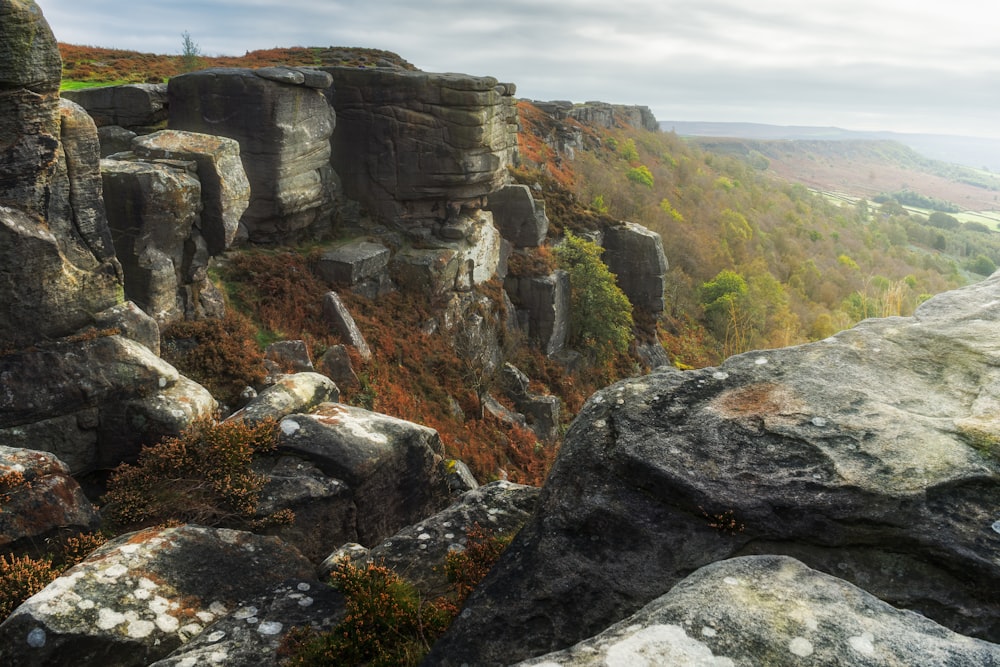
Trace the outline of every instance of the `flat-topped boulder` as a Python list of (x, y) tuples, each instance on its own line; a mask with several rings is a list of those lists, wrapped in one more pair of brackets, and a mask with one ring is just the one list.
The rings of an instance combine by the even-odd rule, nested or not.
[(665, 369), (611, 386), (591, 397), (569, 430), (534, 515), (438, 646), (439, 664), (503, 664), (574, 644), (618, 621), (670, 589), (694, 569), (732, 556), (781, 553), (844, 579), (895, 606), (914, 610), (954, 631), (995, 642), (1000, 640), (1000, 475), (996, 472), (1000, 453), (1000, 278), (999, 274), (973, 286), (938, 295), (921, 305), (912, 318), (869, 319), (828, 339), (799, 347), (742, 354), (717, 367), (688, 372)]
[(62, 97), (72, 100), (84, 108), (93, 119), (98, 127), (115, 126), (128, 129), (135, 129), (141, 133), (150, 131), (158, 126), (165, 125), (168, 117), (167, 106), (167, 84), (138, 83), (113, 86), (106, 86), (64, 91)]
[(322, 68), (333, 76), (336, 94), (332, 97), (338, 120), (332, 139), (334, 168), (342, 178), (346, 195), (365, 205), (374, 216), (397, 226), (430, 226), (444, 222), (464, 208), (481, 207), (481, 198), (499, 189), (507, 180), (506, 168), (516, 147), (516, 115), (513, 98), (514, 86), (488, 77), (393, 70), (333, 67)]
[(226, 137), (237, 140), (251, 191), (249, 206), (240, 219), (251, 241), (264, 243), (291, 242), (329, 232), (335, 192), (334, 174), (330, 165), (330, 138), (336, 119), (325, 94), (330, 84), (329, 74), (303, 68), (266, 68), (259, 70), (228, 68), (214, 68), (172, 77), (168, 83), (169, 128)]
[(637, 223), (623, 222), (608, 228), (604, 231), (602, 260), (616, 277), (616, 282), (635, 308), (657, 316), (662, 315), (665, 305), (664, 295), (668, 265), (660, 235)]

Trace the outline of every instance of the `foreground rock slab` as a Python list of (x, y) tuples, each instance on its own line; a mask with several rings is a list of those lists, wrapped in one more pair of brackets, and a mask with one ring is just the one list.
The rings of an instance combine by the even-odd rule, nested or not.
[(702, 665), (715, 667), (805, 665), (1000, 665), (1000, 646), (958, 635), (919, 615), (894, 608), (842, 580), (812, 570), (790, 557), (758, 556), (727, 560), (702, 568), (666, 594), (608, 630), (569, 649), (521, 663), (538, 667), (585, 667), (617, 664)]
[(895, 606), (912, 609), (960, 633), (1000, 641), (1000, 476), (997, 471), (1000, 433), (1000, 275), (973, 286), (940, 295), (922, 305), (914, 317), (866, 321), (823, 342), (732, 357), (720, 367), (684, 373), (667, 370), (619, 383), (592, 396), (570, 429), (535, 514), (435, 649), (433, 664), (504, 663), (566, 647), (616, 622), (671, 588), (689, 572), (718, 560), (748, 554), (785, 554), (851, 582)]
[(202, 632), (209, 623), (235, 609), (241, 601), (264, 593), (287, 578), (310, 579), (312, 565), (296, 551), (276, 539), (239, 531), (188, 525), (175, 528), (153, 529), (125, 535), (105, 545), (16, 609), (0, 627), (0, 664), (30, 666), (60, 664), (71, 657), (74, 665), (148, 665)]

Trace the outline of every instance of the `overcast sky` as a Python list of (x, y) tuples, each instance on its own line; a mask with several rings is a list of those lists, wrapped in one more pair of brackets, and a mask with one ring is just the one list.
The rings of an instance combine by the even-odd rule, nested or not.
[(595, 100), (649, 106), (660, 120), (756, 122), (789, 125), (832, 125), (845, 128), (1000, 137), (1000, 9), (982, 0), (915, 1), (911, 0), (562, 0), (281, 0), (37, 0), (59, 41), (159, 53), (178, 53), (186, 30), (206, 55), (242, 55), (244, 51), (279, 46), (359, 46), (392, 50), (423, 70), (488, 75), (517, 84), (519, 98)]

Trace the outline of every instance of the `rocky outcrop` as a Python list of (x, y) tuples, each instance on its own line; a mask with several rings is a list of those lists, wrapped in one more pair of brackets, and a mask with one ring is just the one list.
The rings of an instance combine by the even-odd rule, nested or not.
[(498, 83), (494, 78), (383, 69), (323, 68), (332, 75), (336, 92), (333, 99), (338, 121), (333, 137), (333, 165), (343, 182), (346, 194), (366, 206), (372, 215), (385, 222), (405, 226), (440, 225), (457, 216), (463, 207), (472, 211), (481, 207), (481, 199), (506, 183), (506, 170), (516, 146), (516, 117), (513, 85)]
[(363, 360), (367, 361), (371, 359), (371, 352), (358, 326), (344, 303), (336, 293), (332, 291), (326, 293), (323, 298), (322, 308), (324, 318), (331, 326), (334, 331), (348, 344), (355, 348)]
[(297, 552), (274, 538), (237, 531), (188, 525), (174, 528), (152, 529), (122, 536), (105, 545), (17, 608), (0, 627), (0, 663), (33, 666), (57, 664), (71, 656), (75, 665), (148, 665), (202, 633), (209, 624), (237, 608), (240, 603), (265, 593), (288, 578), (311, 579), (312, 565)]
[(458, 501), (436, 514), (403, 529), (369, 550), (357, 545), (342, 548), (321, 565), (321, 574), (326, 575), (335, 568), (342, 555), (350, 554), (353, 563), (375, 562), (390, 567), (415, 586), (425, 599), (433, 599), (448, 593), (450, 584), (443, 565), (449, 552), (465, 550), (468, 532), (477, 525), (497, 537), (511, 537), (521, 528), (533, 510), (538, 497), (539, 488), (498, 481), (467, 491)]
[(568, 334), (570, 298), (569, 275), (564, 271), (558, 270), (548, 276), (542, 277), (520, 277), (508, 275), (504, 283), (504, 288), (515, 306), (518, 324), (533, 339), (539, 343), (546, 354), (551, 355), (559, 352), (564, 348)]
[(48, 539), (71, 533), (87, 532), (96, 529), (99, 523), (99, 516), (69, 473), (68, 468), (55, 456), (44, 452), (0, 446), (0, 552), (12, 551), (44, 545)]
[(784, 554), (844, 579), (898, 607), (915, 610), (953, 630), (992, 641), (1000, 640), (1000, 545), (995, 508), (1000, 502), (1000, 481), (996, 469), (1000, 437), (995, 416), (1000, 405), (997, 332), (1000, 328), (1000, 275), (976, 285), (932, 298), (912, 317), (868, 320), (827, 340), (793, 348), (740, 355), (718, 367), (683, 373), (665, 370), (615, 385), (592, 396), (567, 434), (536, 513), (435, 650), (437, 664), (492, 664), (563, 648), (596, 633), (667, 591), (692, 570), (725, 558), (751, 554)]
[(432, 429), (388, 416), (341, 404), (325, 403), (310, 414), (292, 415), (282, 420), (278, 451), (313, 462), (326, 475), (347, 482), (358, 511), (357, 539), (363, 544), (373, 545), (402, 527), (416, 522), (448, 505), (449, 493), (441, 471), (440, 456), (443, 450), (438, 434)]
[(635, 308), (657, 316), (662, 314), (665, 306), (664, 293), (668, 266), (660, 235), (636, 223), (625, 222), (609, 227), (604, 231), (602, 260), (615, 275), (617, 283)]
[(958, 635), (917, 614), (897, 610), (864, 591), (841, 580), (816, 571), (791, 558), (779, 556), (758, 556), (726, 560), (700, 569), (663, 596), (601, 634), (565, 650), (518, 664), (551, 667), (564, 666), (585, 667), (614, 664), (711, 665), (720, 667), (742, 665), (989, 665), (1000, 664), (1000, 646)]
[(207, 274), (210, 258), (223, 252), (234, 241), (240, 218), (249, 203), (249, 185), (239, 157), (239, 146), (233, 139), (180, 131), (161, 131), (134, 139), (131, 153), (117, 154), (101, 163), (109, 219), (116, 250), (124, 268), (126, 296), (162, 324), (181, 319), (223, 315), (224, 301)]
[(645, 106), (611, 104), (598, 101), (589, 101), (582, 104), (575, 105), (567, 111), (568, 116), (577, 120), (582, 123), (612, 129), (619, 128), (627, 125), (637, 129), (644, 129), (648, 131), (659, 132), (659, 123), (649, 108)]
[(239, 142), (241, 159), (252, 191), (249, 206), (240, 220), (252, 241), (264, 243), (291, 242), (329, 233), (335, 196), (335, 176), (330, 165), (330, 137), (334, 127), (334, 115), (324, 93), (330, 86), (330, 75), (318, 71), (301, 68), (265, 68), (260, 70), (238, 69), (208, 69), (171, 78), (168, 85), (169, 128), (232, 138)]
[(317, 262), (316, 270), (320, 277), (335, 287), (345, 287), (358, 294), (373, 299), (393, 289), (388, 270), (390, 255), (389, 249), (380, 243), (364, 240), (359, 240), (340, 244), (324, 252)]
[(98, 128), (114, 126), (131, 130), (139, 134), (144, 134), (163, 128), (168, 120), (167, 103), (167, 84), (127, 84), (115, 86), (103, 86), (62, 92), (62, 97), (71, 100), (85, 109), (94, 121)]
[(339, 400), (339, 390), (331, 379), (315, 372), (301, 372), (283, 376), (252, 399), (244, 408), (230, 416), (227, 420), (236, 420), (255, 423), (268, 419), (277, 421), (291, 414), (307, 412), (325, 402), (334, 402)]
[(516, 248), (538, 247), (546, 237), (549, 222), (545, 212), (545, 201), (534, 199), (528, 186), (524, 185), (508, 185), (490, 195), (487, 208), (493, 215), (493, 220), (502, 237), (508, 241)]
[(83, 110), (69, 102), (61, 106), (58, 91), (61, 78), (60, 60), (55, 40), (37, 5), (32, 2), (4, 2), (0, 4), (0, 87), (4, 92), (0, 99), (0, 260), (0, 303), (5, 316), (0, 319), (0, 350), (21, 347), (39, 339), (64, 336), (88, 324), (90, 315), (120, 302), (122, 282), (101, 203), (96, 131)]

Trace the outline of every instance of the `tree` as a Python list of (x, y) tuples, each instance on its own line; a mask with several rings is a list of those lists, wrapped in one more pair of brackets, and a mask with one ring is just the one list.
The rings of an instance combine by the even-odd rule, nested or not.
[(185, 31), (182, 34), (182, 56), (183, 68), (185, 72), (193, 71), (199, 68), (200, 62), (201, 51), (199, 47), (193, 40), (189, 32)]
[(632, 305), (616, 283), (616, 277), (600, 259), (603, 249), (598, 244), (576, 236), (567, 230), (565, 239), (554, 251), (559, 266), (569, 273), (571, 292), (570, 341), (576, 348), (593, 349), (599, 361), (606, 361), (616, 352), (625, 353), (633, 339)]

